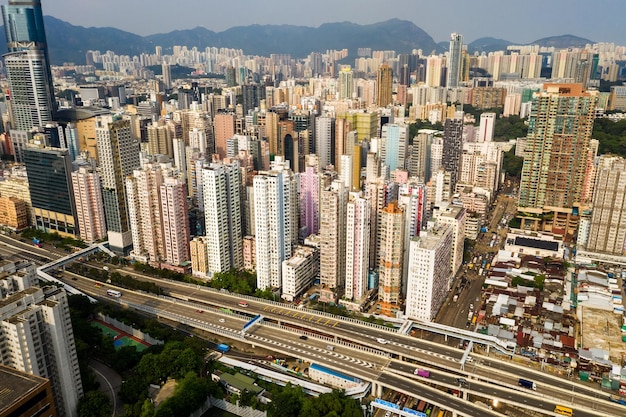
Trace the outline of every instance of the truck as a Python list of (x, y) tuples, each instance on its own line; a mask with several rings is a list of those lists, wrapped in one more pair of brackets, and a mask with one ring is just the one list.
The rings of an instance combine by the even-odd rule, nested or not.
[(524, 379), (519, 379), (518, 384), (520, 386), (529, 389), (536, 390), (536, 383), (532, 381)]
[(217, 350), (223, 353), (225, 353), (229, 351), (230, 350), (230, 346), (227, 344), (218, 344), (217, 346)]

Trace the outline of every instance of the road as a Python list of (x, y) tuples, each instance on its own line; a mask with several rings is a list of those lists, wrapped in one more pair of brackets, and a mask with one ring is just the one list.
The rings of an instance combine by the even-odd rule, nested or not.
[[(362, 322), (345, 320), (317, 312), (297, 310), (286, 306), (250, 299), (248, 308), (239, 308), (237, 304), (241, 297), (204, 288), (157, 280), (160, 286), (196, 303), (191, 305), (159, 299), (145, 294), (138, 294), (122, 289), (124, 302), (157, 309), (176, 315), (182, 320), (218, 334), (226, 332), (233, 338), (233, 331), (240, 331), (246, 321), (255, 314), (263, 314), (268, 322), (251, 330), (247, 336), (249, 342), (312, 362), (322, 363), (332, 368), (395, 388), (393, 383), (399, 382), (386, 367), (390, 364), (388, 355), (431, 366), (454, 377), (458, 374), (478, 379), (474, 386), (480, 386), (480, 380), (488, 383), (499, 377), (510, 385), (514, 385), (519, 377), (536, 381), (542, 392), (554, 390), (551, 395), (565, 405), (574, 404), (577, 416), (596, 415), (619, 415), (623, 408), (598, 397), (603, 394), (582, 385), (490, 358), (478, 358), (469, 370), (461, 370), (458, 362), (462, 354), (461, 350), (404, 335), (378, 326), (367, 326)], [(82, 277), (68, 283), (96, 296), (105, 297), (105, 286), (96, 287), (93, 281)], [(197, 307), (200, 303), (228, 308), (243, 315), (201, 313)], [(516, 389), (505, 388), (502, 401), (518, 403), (525, 401)], [(416, 388), (408, 394), (438, 404), (437, 398), (423, 395), (423, 382), (416, 382), (422, 389)], [(587, 406), (591, 402), (598, 412), (589, 414), (575, 405)], [(300, 332), (324, 334), (311, 337), (306, 341), (299, 339)], [(445, 398), (444, 405), (449, 404), (451, 395), (439, 390), (436, 394)], [(272, 321), (292, 328), (288, 329), (270, 325)], [(388, 343), (377, 343), (378, 338), (384, 338)], [(476, 409), (467, 415), (480, 415)], [(336, 347), (332, 350), (326, 348), (329, 343)], [(475, 407), (466, 401), (464, 406)]]
[[(370, 326), (324, 315), (318, 312), (304, 311), (248, 299), (248, 307), (238, 307), (239, 296), (210, 290), (205, 288), (160, 281), (162, 287), (190, 300), (196, 300), (196, 304), (187, 305), (125, 290), (120, 301), (156, 309), (187, 318), (192, 325), (206, 326), (215, 333), (228, 332), (233, 337), (251, 317), (261, 313), (265, 318), (265, 324), (253, 328), (246, 336), (247, 342), (312, 362), (317, 362), (343, 372), (385, 384), (393, 378), (387, 368), (390, 362), (385, 353), (418, 363), (426, 364), (449, 374), (475, 378), (484, 383), (498, 382), (504, 384), (497, 395), (493, 389), (488, 392), (489, 398), (500, 397), (501, 401), (524, 404), (527, 394), (519, 392), (516, 387), (519, 377), (536, 381), (541, 393), (556, 399), (563, 405), (573, 405), (577, 416), (612, 415), (624, 409), (603, 399), (598, 391), (575, 382), (557, 378), (511, 363), (477, 355), (473, 363), (466, 366), (465, 370), (460, 369), (459, 361), (463, 351), (451, 347), (397, 333), (378, 326)], [(81, 279), (75, 283), (79, 288), (96, 296), (105, 297), (105, 287), (96, 287), (91, 280)], [(200, 302), (207, 306), (225, 307), (242, 315), (206, 311), (199, 313)], [(419, 389), (409, 394), (437, 404), (437, 398), (425, 397)], [(597, 407), (598, 413), (589, 413), (576, 406), (588, 407), (590, 403)], [(537, 407), (549, 410), (554, 402), (536, 402)], [(298, 338), (301, 333), (309, 334), (308, 340), (304, 341)], [(378, 342), (378, 338), (383, 338), (388, 342), (383, 344)], [(271, 322), (279, 323), (292, 329), (277, 326)], [(329, 344), (334, 345), (334, 350), (326, 349)], [(451, 396), (445, 392), (436, 395)], [(483, 392), (475, 390), (477, 396)], [(319, 337), (313, 333), (323, 333)]]
[(93, 360), (89, 360), (89, 367), (93, 370), (100, 385), (100, 390), (109, 397), (112, 407), (112, 417), (123, 415), (124, 411), (123, 403), (118, 398), (117, 394), (121, 386), (122, 380), (118, 374), (110, 368), (100, 362)]

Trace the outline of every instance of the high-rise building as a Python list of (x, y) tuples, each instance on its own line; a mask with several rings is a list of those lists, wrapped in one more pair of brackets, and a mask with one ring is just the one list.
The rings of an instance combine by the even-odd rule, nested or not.
[(425, 129), (420, 129), (417, 135), (414, 139), (408, 164), (408, 170), (410, 175), (418, 178), (425, 182), (429, 181), (431, 176), (430, 169), (430, 160), (431, 146), (434, 135), (437, 131)]
[(409, 250), (409, 264), (407, 278), (406, 307), (405, 311), (407, 316), (412, 319), (427, 321), (432, 321), (442, 305), (448, 292), (448, 284), (452, 275), (449, 268), (441, 266), (450, 264), (450, 258), (452, 242), (452, 234), (451, 227), (447, 225), (438, 225), (411, 239)]
[[(408, 265), (409, 263), (408, 254), (408, 250), (411, 239), (420, 234), (426, 223), (428, 211), (427, 190), (426, 185), (416, 178), (412, 176), (407, 183), (400, 185), (399, 190), (398, 204), (404, 208), (405, 217), (404, 244), (405, 250), (403, 256), (403, 276), (407, 276)], [(406, 280), (403, 284), (402, 293), (406, 295)]]
[(345, 267), (345, 290), (344, 297), (353, 301), (359, 301), (366, 295), (369, 266), (370, 217), (370, 200), (362, 197), (359, 193), (350, 193), (346, 209), (346, 244)]
[(338, 289), (343, 290), (345, 274), (345, 238), (346, 230), (345, 226), (347, 195), (348, 192), (343, 182), (339, 179), (335, 179), (329, 186), (324, 188), (320, 194), (320, 283), (330, 289)]
[(300, 225), (303, 230), (304, 235), (317, 234), (319, 230), (319, 194), (320, 180), (316, 162), (315, 166), (307, 165), (304, 172), (300, 176)]
[(379, 284), (378, 293), (378, 302), (381, 314), (389, 316), (394, 316), (400, 310), (402, 283), (404, 240), (404, 212), (403, 208), (399, 207), (396, 202), (391, 202), (380, 211), (377, 234)]
[(41, 5), (39, 0), (26, 1), (16, 0), (9, 0), (8, 5), (2, 5), (2, 12), (8, 53), (4, 56), (7, 76), (9, 83), (9, 106), (12, 117), (12, 129), (24, 131), (28, 131), (35, 126), (43, 127), (48, 122), (52, 121), (52, 117), (56, 110), (56, 102), (54, 98), (54, 88), (50, 68), (50, 63)]
[(621, 256), (626, 255), (626, 162), (623, 158), (611, 157), (601, 157), (598, 168), (592, 210), (591, 223), (589, 229), (589, 235), (586, 246), (587, 250)]
[(354, 87), (353, 73), (350, 66), (343, 66), (339, 72), (338, 77), (338, 97), (340, 100), (347, 99), (352, 99)]
[(297, 240), (297, 223), (298, 219), (297, 202), (297, 194), (292, 172), (282, 158), (276, 157), (271, 171), (261, 171), (253, 178), (254, 194), (254, 211), (255, 225), (257, 277), (257, 285), (258, 289), (277, 288), (282, 288), (282, 262), (291, 256), (294, 244)]
[(214, 116), (215, 148), (215, 152), (222, 158), (226, 157), (227, 146), (226, 141), (234, 136), (235, 132), (235, 114), (228, 112), (220, 112)]
[(429, 56), (426, 61), (426, 65), (425, 82), (426, 86), (431, 87), (438, 87), (442, 86), (443, 59), (441, 56)]
[(29, 187), (35, 225), (39, 229), (49, 233), (56, 232), (63, 236), (74, 237), (78, 232), (76, 221), (76, 209), (72, 185), (71, 174), (72, 170), (70, 158), (67, 149), (49, 148), (42, 145), (31, 144), (24, 150), (24, 160), (28, 177)]
[(105, 238), (107, 233), (100, 178), (90, 165), (84, 164), (71, 173), (72, 183), (75, 201), (79, 234), (81, 239), (86, 242), (95, 242)]
[(455, 117), (446, 119), (444, 124), (443, 141), (442, 166), (446, 171), (450, 172), (451, 178), (451, 189), (454, 190), (459, 176), (460, 161), (462, 152), (463, 136), (463, 112), (456, 112)]
[(244, 115), (247, 115), (250, 111), (260, 107), (260, 103), (265, 99), (265, 86), (257, 84), (244, 84), (242, 87), (242, 110)]
[(454, 277), (460, 268), (463, 262), (464, 247), (466, 220), (466, 212), (465, 208), (454, 205), (448, 205), (446, 204), (433, 211), (433, 219), (435, 219), (438, 224), (446, 224), (451, 226), (452, 236), (451, 261), (450, 265), (451, 277)]
[(129, 221), (132, 233), (133, 249), (130, 256), (144, 262), (160, 262), (165, 260), (164, 235), (161, 213), (160, 192), (164, 174), (159, 164), (149, 163), (133, 171), (133, 174), (125, 179)]
[(315, 128), (316, 149), (319, 160), (320, 168), (323, 169), (329, 165), (333, 165), (336, 163), (335, 158), (336, 158), (335, 151), (335, 118), (328, 116), (321, 116), (316, 119)]
[(176, 172), (172, 172), (169, 176), (165, 178), (160, 188), (162, 221), (165, 241), (165, 254), (164, 261), (171, 265), (177, 266), (184, 265), (190, 258), (190, 249), (189, 245), (190, 237), (189, 214), (187, 202), (186, 184), (176, 176)]
[(172, 82), (171, 67), (169, 63), (165, 62), (163, 62), (161, 66), (162, 68), (162, 76), (164, 88), (167, 90), (171, 88), (172, 86)]
[(298, 246), (291, 257), (282, 262), (282, 268), (283, 284), (281, 298), (291, 302), (310, 287), (313, 283), (318, 274), (319, 264), (319, 252), (317, 248), (306, 246)]
[[(77, 407), (79, 399), (83, 393), (80, 371), (75, 346), (66, 293), (63, 289), (52, 287), (28, 287), (3, 299), (0, 311), (0, 338), (3, 342), (3, 348), (0, 355), (0, 363), (27, 373), (50, 379), (58, 416), (77, 416)], [(32, 274), (36, 274), (33, 268)]]
[(496, 117), (496, 113), (482, 113), (480, 117), (480, 123), (477, 141), (480, 142), (491, 142), (493, 139), (494, 130)]
[(169, 127), (160, 121), (159, 123), (153, 123), (147, 127), (148, 145), (147, 150), (149, 155), (166, 155), (173, 158), (173, 143)]
[(132, 245), (132, 236), (128, 214), (128, 209), (124, 179), (140, 166), (139, 155), (139, 143), (131, 137), (130, 122), (108, 115), (96, 117), (95, 122), (96, 126), (95, 130), (97, 145), (97, 151), (101, 177), (106, 220), (109, 245), (113, 251), (126, 255), (130, 252)]
[[(565, 235), (575, 233), (578, 217), (574, 210), (580, 203), (586, 168), (586, 163), (595, 114), (597, 99), (597, 92), (585, 91), (580, 84), (544, 84), (542, 92), (536, 93), (533, 98), (520, 184), (519, 211), (523, 228), (539, 229)], [(547, 212), (553, 215), (544, 216)], [(527, 217), (524, 213), (532, 214)]]
[(405, 160), (407, 155), (409, 134), (409, 126), (402, 124), (385, 124), (382, 128), (382, 134), (380, 150), (380, 155), (381, 159), (387, 166), (390, 171), (392, 171), (405, 168)]
[(208, 269), (208, 278), (212, 277), (214, 273), (227, 271), (233, 268), (238, 269), (243, 267), (242, 226), (241, 194), (242, 186), (239, 165), (236, 161), (231, 164), (213, 164), (204, 167), (202, 171), (203, 181), (204, 211), (205, 215)]
[(452, 33), (450, 42), (447, 66), (447, 78), (446, 87), (451, 88), (457, 88), (461, 79), (461, 70), (463, 46), (463, 35), (456, 33)]
[(393, 103), (393, 99), (392, 95), (393, 89), (393, 72), (391, 67), (387, 64), (382, 64), (378, 70), (377, 75), (377, 82), (376, 86), (377, 90), (376, 101), (376, 105), (380, 107), (385, 107)]

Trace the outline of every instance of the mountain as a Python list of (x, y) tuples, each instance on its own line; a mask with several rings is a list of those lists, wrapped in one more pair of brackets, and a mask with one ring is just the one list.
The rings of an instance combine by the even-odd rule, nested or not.
[(304, 57), (314, 51), (322, 52), (329, 49), (348, 49), (350, 54), (355, 55), (358, 47), (369, 47), (375, 50), (394, 50), (400, 53), (410, 53), (412, 49), (420, 48), (426, 52), (438, 49), (432, 37), (411, 22), (397, 19), (367, 25), (360, 25), (348, 22), (330, 23), (324, 24), (317, 28), (288, 25), (255, 25), (235, 27), (219, 33), (213, 32), (201, 27), (164, 34), (151, 35), (145, 38), (155, 45), (161, 45), (166, 50), (174, 45), (196, 46), (200, 49), (210, 46), (242, 49), (246, 54), (268, 56), (273, 53), (290, 54), (294, 57)]
[(567, 34), (565, 35), (542, 38), (531, 43), (546, 47), (565, 48), (583, 47), (587, 44), (593, 44), (594, 42), (590, 40), (572, 35)]
[(490, 37), (484, 37), (475, 40), (468, 44), (468, 51), (471, 55), (476, 52), (486, 52), (486, 53), (503, 50), (506, 50), (507, 46), (514, 44), (506, 40)]
[[(351, 55), (356, 55), (356, 49), (360, 47), (368, 47), (374, 50), (394, 50), (400, 53), (409, 53), (414, 49), (422, 49), (426, 54), (434, 51), (441, 52), (432, 37), (411, 22), (397, 19), (366, 25), (362, 25), (346, 22), (324, 24), (317, 28), (288, 25), (257, 25), (234, 27), (219, 33), (211, 31), (203, 27), (152, 35), (144, 37), (113, 28), (102, 28), (75, 26), (51, 16), (44, 16), (50, 57), (53, 64), (58, 65), (67, 62), (84, 63), (86, 50), (113, 51), (121, 55), (138, 55), (142, 53), (154, 53), (155, 45), (161, 45), (167, 54), (174, 45), (194, 46), (201, 50), (209, 46), (242, 49), (245, 54), (267, 56), (272, 53), (281, 53), (290, 54), (294, 57), (304, 57), (314, 51), (322, 52), (328, 49), (339, 49), (348, 48)], [(0, 39), (0, 53), (6, 53), (6, 42)], [(3, 26), (0, 30), (4, 34)]]
[[(322, 52), (331, 49), (348, 49), (351, 57), (356, 56), (356, 48), (365, 47), (375, 50), (394, 50), (399, 53), (409, 53), (414, 49), (421, 49), (423, 54), (438, 53), (448, 50), (448, 42), (437, 43), (424, 31), (413, 23), (405, 20), (397, 19), (366, 25), (347, 22), (327, 23), (316, 28), (290, 25), (255, 25), (235, 27), (221, 32), (215, 32), (202, 27), (152, 35), (144, 37), (114, 28), (107, 27), (101, 28), (76, 26), (51, 16), (44, 16), (51, 63), (57, 65), (67, 62), (84, 63), (86, 50), (99, 50), (103, 53), (110, 50), (120, 55), (138, 55), (142, 53), (154, 53), (156, 45), (162, 46), (165, 53), (170, 53), (173, 45), (182, 45), (203, 50), (207, 47), (223, 47), (241, 49), (248, 55), (288, 54), (296, 58), (302, 58), (314, 51)], [(536, 40), (533, 44), (562, 48), (582, 46), (593, 41), (570, 35), (563, 35)], [(479, 51), (487, 52), (505, 49), (511, 42), (493, 38), (481, 38), (467, 45), (470, 52)], [(6, 42), (0, 38), (0, 53), (6, 53)], [(5, 33), (2, 26), (0, 32)]]
[[(85, 63), (85, 53), (89, 50), (99, 50), (103, 52), (111, 50), (119, 54), (130, 55), (136, 55), (149, 49), (149, 42), (140, 36), (114, 28), (102, 28), (75, 26), (51, 16), (44, 16), (44, 21), (51, 63), (57, 66), (65, 62)], [(3, 54), (7, 52), (5, 38), (0, 36), (0, 52)], [(4, 35), (4, 26), (0, 30)]]

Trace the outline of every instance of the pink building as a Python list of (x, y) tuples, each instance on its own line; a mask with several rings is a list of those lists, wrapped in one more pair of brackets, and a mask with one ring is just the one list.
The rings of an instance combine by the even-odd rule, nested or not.
[(217, 113), (214, 118), (214, 127), (215, 137), (216, 153), (222, 158), (226, 157), (227, 149), (226, 141), (234, 136), (235, 132), (235, 115), (232, 113)]
[(300, 223), (302, 227), (306, 227), (306, 235), (315, 234), (319, 233), (319, 188), (320, 180), (317, 172), (317, 168), (313, 166), (306, 166), (304, 173), (300, 174)]
[(94, 242), (106, 238), (107, 232), (101, 187), (99, 176), (94, 172), (90, 166), (81, 166), (78, 170), (71, 173), (77, 217), (77, 222), (79, 230), (80, 238), (86, 242)]
[(162, 222), (165, 240), (165, 261), (172, 265), (180, 265), (190, 260), (190, 250), (189, 245), (190, 237), (186, 189), (185, 183), (177, 178), (169, 177), (164, 179), (163, 184), (160, 186)]

